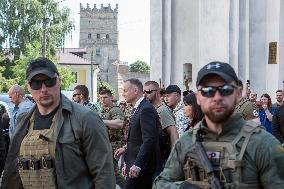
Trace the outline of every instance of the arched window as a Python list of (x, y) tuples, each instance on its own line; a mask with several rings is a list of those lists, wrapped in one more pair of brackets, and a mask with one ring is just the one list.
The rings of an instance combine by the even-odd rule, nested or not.
[(97, 34), (97, 39), (100, 39), (100, 34)]
[(91, 39), (91, 33), (88, 34), (88, 39)]
[(109, 34), (106, 34), (106, 38), (109, 39)]

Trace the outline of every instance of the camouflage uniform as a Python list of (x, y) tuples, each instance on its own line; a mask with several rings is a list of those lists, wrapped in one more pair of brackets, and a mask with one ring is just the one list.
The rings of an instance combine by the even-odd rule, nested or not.
[(210, 188), (207, 175), (201, 164), (200, 158), (194, 150), (194, 141), (196, 141), (196, 133), (201, 129), (204, 135), (202, 143), (208, 155), (214, 170), (215, 174), (220, 180), (222, 188), (231, 189), (256, 189), (261, 188), (266, 189), (271, 188), (276, 189), (280, 189), (284, 188), (284, 150), (279, 141), (259, 127), (255, 122), (243, 120), (239, 114), (234, 114), (229, 120), (224, 123), (223, 131), (217, 135), (208, 129), (203, 121), (196, 125), (193, 129), (189, 129), (176, 143), (174, 148), (171, 153), (163, 171), (156, 179), (152, 189), (179, 189), (184, 182), (189, 182), (202, 188), (206, 189)]
[(240, 113), (242, 117), (246, 120), (249, 120), (259, 117), (259, 111), (257, 105), (252, 102), (247, 98), (242, 98), (238, 104), (236, 105), (235, 110), (236, 112)]
[[(117, 119), (124, 120), (123, 111), (122, 113), (121, 109), (117, 106), (112, 105), (112, 106), (107, 108), (103, 108), (102, 113), (101, 111), (101, 116), (103, 120), (113, 120)], [(119, 148), (121, 148), (123, 143), (122, 137), (123, 135), (123, 129), (112, 129), (108, 128), (109, 140), (110, 140), (113, 152)], [(124, 188), (125, 184), (125, 180), (121, 174), (120, 173), (118, 166), (118, 160), (117, 160), (113, 158), (114, 168), (116, 180), (116, 183), (121, 187), (119, 188)]]
[(133, 107), (131, 103), (130, 105), (129, 102), (126, 106), (124, 113), (124, 117), (123, 130), (123, 138), (122, 136), (123, 145), (126, 145), (127, 141), (128, 133), (129, 129), (129, 125), (131, 113)]

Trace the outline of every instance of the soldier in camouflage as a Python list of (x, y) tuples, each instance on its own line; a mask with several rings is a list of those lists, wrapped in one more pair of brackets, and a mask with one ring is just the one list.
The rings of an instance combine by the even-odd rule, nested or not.
[[(109, 138), (112, 146), (113, 152), (118, 149), (122, 147), (123, 143), (122, 137), (123, 135), (123, 130), (124, 118), (123, 113), (119, 107), (120, 106), (115, 106), (113, 102), (113, 97), (111, 91), (107, 89), (105, 89), (100, 92), (99, 96), (100, 102), (102, 106), (103, 109), (101, 113), (101, 116), (104, 122), (108, 129)], [(113, 159), (116, 179), (116, 183), (122, 188), (124, 188), (125, 183), (124, 179), (120, 173), (118, 166), (118, 161), (117, 159)]]
[[(241, 97), (241, 98), (237, 104), (235, 108), (235, 111), (241, 115), (245, 120), (252, 120), (258, 123), (259, 123), (259, 118), (258, 120), (259, 114), (259, 110), (256, 104), (251, 101), (248, 97)], [(238, 86), (242, 89), (243, 89), (243, 85), (241, 80), (239, 80)]]
[(100, 112), (97, 106), (89, 100), (89, 92), (88, 88), (84, 85), (77, 85), (74, 89), (72, 100), (75, 102), (76, 102), (82, 105), (87, 107), (100, 115)]
[[(198, 103), (205, 115), (204, 119), (196, 125), (193, 129), (189, 129), (176, 143), (170, 155), (163, 171), (156, 179), (152, 189), (186, 189), (200, 188), (207, 189), (211, 188), (226, 189), (280, 189), (284, 188), (284, 150), (279, 141), (260, 127), (254, 121), (245, 121), (239, 114), (235, 113), (235, 106), (241, 97), (242, 90), (238, 85), (238, 79), (234, 70), (229, 64), (220, 62), (211, 62), (203, 67), (198, 73), (196, 85), (198, 90), (196, 94)], [(200, 142), (206, 152), (201, 154), (197, 149), (197, 143), (200, 147)], [(209, 160), (209, 164), (204, 162), (205, 158)], [(213, 174), (215, 182), (211, 182)], [(211, 169), (208, 168), (210, 163)]]
[(130, 118), (132, 109), (133, 108), (132, 104), (128, 103), (125, 102), (125, 101), (121, 101), (119, 105), (124, 115), (123, 128), (123, 134), (122, 138), (123, 144), (122, 144), (123, 146), (126, 145), (128, 133), (129, 127)]

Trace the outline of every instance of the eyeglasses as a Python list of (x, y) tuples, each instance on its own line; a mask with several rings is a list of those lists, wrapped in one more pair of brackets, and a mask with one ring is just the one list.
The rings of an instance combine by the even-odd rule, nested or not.
[(77, 94), (73, 94), (73, 97), (76, 97), (78, 95), (82, 95), (78, 93)]
[(154, 91), (158, 91), (156, 90), (144, 90), (143, 93), (146, 94), (144, 93), (149, 94), (150, 94)]
[(197, 90), (200, 91), (201, 91), (201, 95), (205, 97), (214, 97), (217, 90), (218, 90), (221, 96), (228, 96), (232, 94), (233, 94), (234, 90), (236, 87), (236, 86), (229, 84), (225, 84), (225, 85), (217, 87), (209, 86), (200, 88), (200, 89)]
[(51, 87), (55, 86), (57, 81), (57, 77), (53, 77), (55, 78), (49, 78), (45, 80), (34, 80), (32, 79), (29, 83), (29, 84), (31, 88), (31, 89), (36, 90), (38, 90), (42, 88), (42, 84), (44, 83), (46, 87), (50, 88)]

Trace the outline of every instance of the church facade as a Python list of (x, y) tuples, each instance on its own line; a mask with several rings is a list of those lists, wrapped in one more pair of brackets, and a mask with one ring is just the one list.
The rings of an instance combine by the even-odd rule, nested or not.
[(195, 90), (195, 84), (198, 70), (204, 65), (212, 61), (221, 61), (226, 62), (233, 66), (241, 80), (245, 83), (250, 79), (251, 87), (251, 91), (257, 92), (259, 96), (266, 92), (270, 94), (274, 101), (276, 89), (283, 89), (284, 79), (284, 1), (278, 0), (220, 0), (216, 1), (208, 0), (150, 0), (151, 28), (150, 26), (151, 38), (150, 56), (151, 62), (151, 79), (157, 81), (161, 80), (165, 86), (172, 84), (178, 84), (183, 90), (188, 89)]

